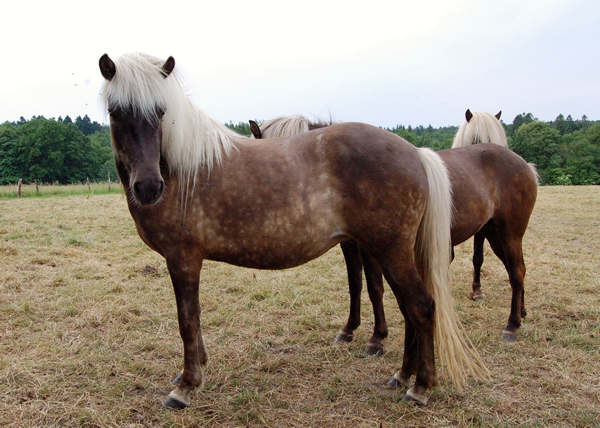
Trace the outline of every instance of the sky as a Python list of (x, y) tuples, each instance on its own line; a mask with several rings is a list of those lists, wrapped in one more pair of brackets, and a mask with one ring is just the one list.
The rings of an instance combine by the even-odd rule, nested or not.
[(106, 52), (113, 59), (124, 53), (139, 51), (159, 57), (174, 56), (186, 90), (195, 104), (219, 122), (269, 119), (280, 115), (301, 114), (316, 118), (364, 122), (379, 126), (412, 125), (458, 125), (464, 121), (464, 110), (502, 112), (502, 119), (509, 124), (518, 113), (531, 112), (541, 120), (552, 120), (560, 113), (600, 120), (600, 1), (555, 1), (551, 0), (355, 1), (232, 1), (126, 0), (34, 2), (25, 0), (6, 2), (2, 5), (0, 93), (0, 123), (38, 115), (50, 117), (87, 115), (104, 124), (108, 119), (100, 97), (102, 79), (98, 67), (98, 58)]

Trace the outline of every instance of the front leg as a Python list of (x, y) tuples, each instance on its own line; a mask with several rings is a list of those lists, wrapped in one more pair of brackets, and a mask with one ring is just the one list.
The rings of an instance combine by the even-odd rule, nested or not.
[(346, 264), (347, 270), (350, 299), (350, 307), (348, 319), (346, 324), (340, 331), (333, 342), (351, 342), (353, 339), (353, 332), (360, 324), (360, 297), (362, 289), (362, 270), (363, 266), (361, 258), (361, 253), (358, 244), (354, 241), (341, 241), (341, 246)]
[(199, 287), (199, 275), (201, 267), (201, 261), (191, 265), (179, 260), (167, 260), (167, 264), (173, 285), (176, 299), (180, 334), (184, 345), (184, 366), (183, 371), (177, 381), (177, 387), (170, 392), (164, 403), (166, 407), (180, 409), (190, 405), (190, 394), (195, 387), (201, 386), (203, 381), (202, 366), (206, 365), (207, 357), (202, 338), (200, 323), (200, 311), (198, 291)]

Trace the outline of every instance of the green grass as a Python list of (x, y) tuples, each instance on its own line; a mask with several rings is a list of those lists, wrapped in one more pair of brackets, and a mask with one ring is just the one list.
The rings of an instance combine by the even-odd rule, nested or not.
[(481, 302), (470, 301), (472, 240), (458, 247), (451, 269), (452, 289), (460, 318), (492, 374), (490, 382), (472, 382), (460, 394), (442, 376), (426, 407), (407, 406), (400, 401), (403, 391), (387, 391), (379, 388), (401, 364), (403, 345), (403, 319), (388, 287), (383, 298), (390, 332), (383, 357), (365, 357), (362, 352), (373, 328), (373, 317), (366, 291), (362, 295), (362, 322), (352, 343), (333, 345), (332, 340), (347, 318), (348, 298), (345, 267), (339, 247), (301, 267), (276, 272), (246, 269), (215, 262), (204, 262), (200, 290), (203, 334), (209, 356), (204, 388), (194, 394), (191, 408), (176, 413), (159, 407), (182, 364), (182, 349), (172, 288), (163, 259), (140, 242), (123, 195), (103, 195), (13, 199), (0, 202), (0, 426), (318, 426), (462, 426), (466, 427), (559, 426), (598, 426), (600, 422), (600, 277), (598, 258), (600, 251), (600, 191), (599, 187), (542, 187), (525, 239), (527, 315), (515, 344), (506, 344), (499, 337), (509, 314), (510, 291), (505, 270), (486, 245), (481, 285), (488, 298)]
[[(108, 181), (103, 183), (90, 183), (90, 185), (84, 184), (58, 185), (40, 184), (37, 189), (35, 184), (23, 184), (21, 190), (21, 198), (27, 198), (51, 197), (58, 196), (97, 195), (112, 194), (119, 194), (123, 193), (122, 186), (118, 183), (111, 183), (109, 187)], [(0, 199), (18, 199), (17, 185), (4, 185), (0, 187)]]

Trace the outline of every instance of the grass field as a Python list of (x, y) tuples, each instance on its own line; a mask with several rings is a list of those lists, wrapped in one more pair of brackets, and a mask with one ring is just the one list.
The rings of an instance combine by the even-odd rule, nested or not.
[(509, 313), (510, 288), (505, 270), (486, 245), (482, 281), (487, 300), (475, 303), (467, 299), (471, 281), (471, 240), (457, 248), (452, 270), (452, 286), (460, 318), (491, 371), (491, 381), (473, 382), (460, 394), (442, 378), (427, 407), (420, 408), (399, 402), (403, 393), (379, 388), (401, 363), (403, 344), (403, 320), (388, 288), (384, 297), (390, 331), (383, 357), (364, 357), (362, 351), (373, 327), (372, 315), (367, 295), (363, 292), (363, 322), (351, 344), (333, 345), (332, 340), (347, 317), (348, 298), (344, 263), (338, 248), (302, 267), (276, 272), (246, 269), (207, 261), (201, 276), (202, 326), (209, 356), (205, 387), (195, 394), (191, 408), (177, 412), (159, 407), (182, 363), (182, 346), (178, 331), (174, 297), (163, 260), (139, 240), (122, 195), (104, 195), (0, 200), (0, 426), (333, 426), (600, 426), (600, 187), (542, 187), (525, 240), (527, 316), (521, 329), (518, 342), (510, 344), (499, 341)]
[[(111, 183), (105, 182), (103, 183), (90, 183), (90, 185), (84, 184), (61, 185), (43, 184), (38, 185), (37, 188), (35, 184), (23, 184), (21, 190), (21, 197), (25, 198), (36, 197), (70, 196), (83, 195), (85, 196), (107, 194), (119, 194), (123, 192), (120, 183)], [(18, 198), (17, 189), (17, 185), (0, 185), (0, 200), (5, 199), (13, 199)]]

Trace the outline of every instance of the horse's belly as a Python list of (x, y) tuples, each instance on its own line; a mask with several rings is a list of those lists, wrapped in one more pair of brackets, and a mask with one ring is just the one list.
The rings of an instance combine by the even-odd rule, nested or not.
[(263, 239), (251, 240), (244, 238), (233, 240), (226, 245), (219, 249), (215, 248), (208, 254), (207, 258), (249, 268), (266, 269), (283, 269), (298, 266), (318, 257), (341, 241), (341, 235), (333, 234), (329, 236), (316, 237), (312, 239), (305, 239), (308, 237), (288, 236), (277, 239), (271, 239), (263, 236)]
[(236, 265), (255, 268), (268, 269), (277, 269), (293, 267), (307, 262), (321, 255), (344, 238), (344, 225), (335, 211), (331, 209), (320, 209), (290, 212), (284, 211), (267, 213), (259, 218), (254, 218), (244, 223), (231, 224), (227, 227), (220, 225), (215, 229), (205, 228), (202, 232), (205, 238), (205, 245), (207, 258), (223, 261)]

